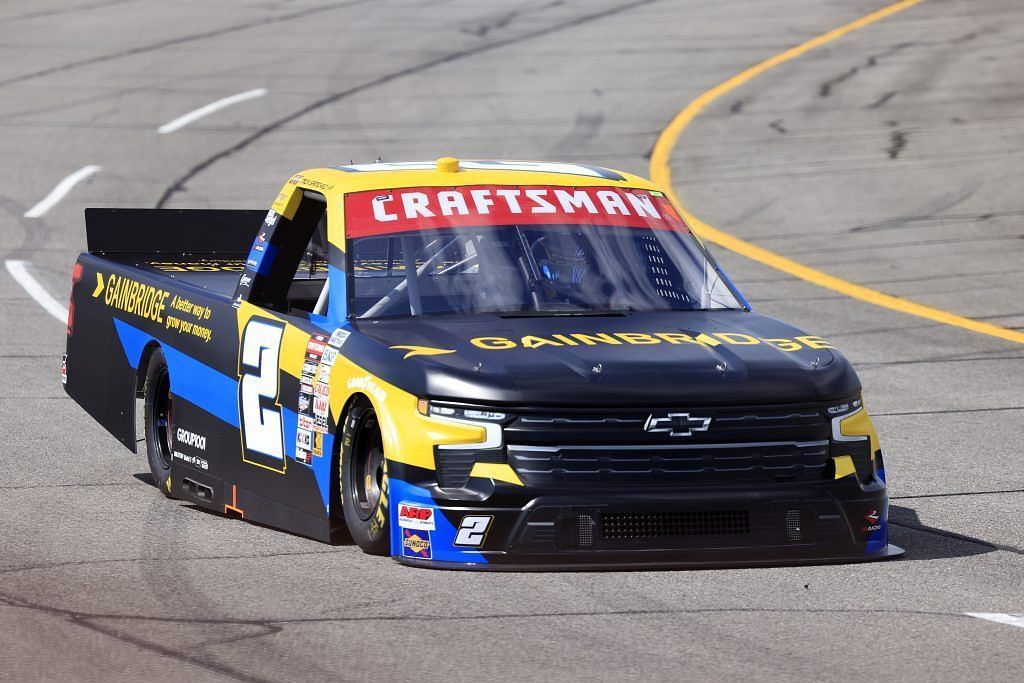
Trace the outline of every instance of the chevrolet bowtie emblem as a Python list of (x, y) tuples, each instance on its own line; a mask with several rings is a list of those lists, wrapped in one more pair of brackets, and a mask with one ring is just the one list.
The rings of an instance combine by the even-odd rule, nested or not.
[(703, 432), (708, 430), (711, 421), (711, 417), (693, 417), (688, 413), (668, 413), (658, 414), (652, 413), (648, 418), (644, 426), (645, 431), (653, 433), (666, 433), (670, 436), (690, 436), (695, 432)]

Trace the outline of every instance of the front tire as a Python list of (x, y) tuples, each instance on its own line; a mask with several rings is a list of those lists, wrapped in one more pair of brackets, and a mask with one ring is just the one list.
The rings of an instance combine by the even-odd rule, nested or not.
[(342, 507), (346, 525), (353, 539), (365, 553), (377, 555), (388, 555), (390, 550), (388, 504), (388, 485), (382, 438), (375, 410), (366, 400), (360, 400), (348, 411), (343, 431), (339, 462), (339, 473)]
[(157, 348), (151, 354), (147, 368), (144, 387), (145, 429), (147, 456), (154, 483), (165, 496), (170, 497), (170, 473), (173, 454), (173, 406), (168, 369), (161, 349)]

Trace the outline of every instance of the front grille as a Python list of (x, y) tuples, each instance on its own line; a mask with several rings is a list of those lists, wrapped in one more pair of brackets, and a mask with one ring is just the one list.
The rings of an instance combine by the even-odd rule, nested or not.
[(748, 510), (705, 510), (699, 511), (653, 512), (609, 512), (601, 515), (601, 532), (604, 539), (613, 540), (697, 536), (741, 535), (750, 533), (750, 515)]
[[(640, 409), (567, 409), (560, 412), (537, 410), (519, 412), (504, 428), (508, 461), (526, 485), (531, 486), (706, 484), (761, 482), (800, 482), (825, 478), (829, 457), (830, 420), (820, 407), (811, 405), (793, 406), (662, 410)], [(690, 414), (690, 425), (698, 425), (706, 418), (706, 429), (680, 434), (674, 429), (646, 430), (650, 416), (671, 413)]]
[(509, 461), (526, 485), (556, 484), (561, 485), (636, 484), (644, 483), (691, 484), (762, 481), (797, 481), (820, 480), (824, 475), (829, 457), (829, 448), (827, 440), (806, 443), (794, 442), (735, 444), (605, 446), (565, 446), (543, 447), (510, 444), (507, 449)]

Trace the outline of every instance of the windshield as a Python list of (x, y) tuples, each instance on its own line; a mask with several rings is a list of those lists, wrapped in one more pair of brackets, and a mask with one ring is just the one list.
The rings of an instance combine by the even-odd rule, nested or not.
[(569, 315), (596, 315), (627, 312), (743, 308), (723, 278), (662, 196), (643, 191), (596, 188), (467, 188), (420, 188), (362, 198), (364, 204), (345, 202), (353, 316), (364, 318), (438, 314)]

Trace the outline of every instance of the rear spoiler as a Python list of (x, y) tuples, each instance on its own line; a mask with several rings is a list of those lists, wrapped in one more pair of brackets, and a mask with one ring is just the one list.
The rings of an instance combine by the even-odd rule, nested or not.
[(110, 208), (87, 208), (85, 212), (88, 252), (95, 254), (147, 254), (236, 256), (244, 258), (248, 253), (266, 214), (265, 210), (158, 209)]

